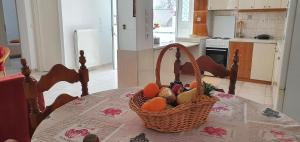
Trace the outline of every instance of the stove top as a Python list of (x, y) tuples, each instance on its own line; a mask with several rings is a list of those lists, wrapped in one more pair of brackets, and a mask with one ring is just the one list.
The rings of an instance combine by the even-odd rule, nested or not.
[(221, 48), (229, 48), (229, 39), (231, 38), (212, 37), (214, 38), (206, 39), (206, 47)]

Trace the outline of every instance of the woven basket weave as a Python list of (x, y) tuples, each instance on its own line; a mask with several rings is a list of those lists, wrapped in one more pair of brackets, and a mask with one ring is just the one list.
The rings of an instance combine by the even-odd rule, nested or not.
[(147, 98), (143, 97), (143, 90), (136, 93), (131, 99), (129, 103), (130, 108), (137, 113), (140, 118), (144, 121), (145, 127), (156, 130), (162, 132), (180, 132), (189, 130), (199, 126), (207, 121), (208, 116), (213, 106), (218, 100), (216, 97), (209, 97), (204, 95), (202, 90), (201, 81), (200, 69), (193, 56), (188, 50), (185, 46), (175, 43), (177, 44), (171, 44), (165, 47), (161, 52), (158, 58), (156, 66), (156, 81), (157, 85), (161, 88), (162, 87), (160, 79), (160, 68), (162, 59), (164, 55), (168, 49), (173, 48), (178, 48), (182, 51), (187, 54), (193, 66), (196, 80), (198, 85), (197, 87), (198, 95), (195, 95), (192, 99), (193, 102), (179, 105), (174, 108), (167, 109), (163, 111), (159, 112), (145, 112), (140, 109), (143, 103), (147, 101)]

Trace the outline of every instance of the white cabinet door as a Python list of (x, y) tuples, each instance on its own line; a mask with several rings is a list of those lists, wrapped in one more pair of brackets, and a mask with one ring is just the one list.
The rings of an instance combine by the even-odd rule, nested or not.
[(264, 9), (268, 7), (268, 0), (255, 0), (255, 7), (254, 5), (255, 9)]
[(289, 0), (282, 0), (281, 3), (281, 8), (288, 8)]
[(255, 0), (239, 0), (239, 4), (238, 8), (241, 9), (253, 9), (254, 8)]
[(281, 0), (255, 0), (255, 9), (261, 9), (276, 8), (280, 8), (281, 6)]
[(268, 8), (280, 8), (281, 6), (281, 4), (282, 0), (268, 0)]
[(238, 1), (236, 0), (209, 0), (208, 9), (211, 10), (222, 10), (237, 9), (238, 7)]
[(256, 80), (268, 81), (272, 81), (273, 73), (274, 62), (275, 50), (276, 44), (270, 44), (254, 43), (253, 53), (252, 60), (251, 73), (251, 77), (249, 78)]

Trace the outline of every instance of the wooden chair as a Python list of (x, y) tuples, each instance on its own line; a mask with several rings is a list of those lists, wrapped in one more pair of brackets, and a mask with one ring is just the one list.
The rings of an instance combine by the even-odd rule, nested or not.
[[(238, 68), (238, 64), (239, 56), (238, 57), (239, 51), (237, 50), (236, 49), (235, 54), (233, 61), (233, 65), (232, 65), (230, 70), (227, 70), (223, 65), (215, 63), (209, 56), (202, 56), (196, 59), (197, 62), (200, 68), (202, 74), (206, 71), (212, 74), (217, 77), (224, 78), (229, 76), (230, 80), (229, 90), (228, 93), (231, 94), (235, 94), (235, 87), (237, 79)], [(189, 75), (194, 75), (194, 74), (191, 62), (187, 62), (182, 65), (181, 64), (181, 59), (180, 61), (181, 54), (179, 49), (177, 47), (176, 56), (176, 60), (174, 64), (174, 67), (175, 81), (180, 81), (180, 74)]]
[(10, 54), (10, 49), (6, 47), (0, 47), (0, 73), (1, 71), (3, 75), (6, 76), (5, 63), (8, 58)]
[(59, 95), (52, 105), (46, 107), (44, 111), (39, 110), (39, 107), (37, 103), (37, 97), (43, 94), (43, 92), (48, 90), (57, 83), (61, 81), (65, 81), (72, 84), (76, 82), (80, 82), (82, 87), (82, 96), (88, 95), (88, 83), (89, 79), (88, 70), (85, 65), (86, 61), (83, 51), (80, 51), (79, 61), (81, 65), (79, 71), (77, 72), (74, 70), (69, 69), (64, 66), (60, 64), (57, 64), (51, 68), (51, 70), (45, 75), (43, 75), (39, 81), (37, 81), (29, 75), (32, 73), (27, 64), (25, 59), (21, 59), (22, 66), (22, 73), (25, 77), (24, 82), (24, 90), (28, 106), (29, 119), (30, 127), (30, 132), (31, 136), (39, 124), (43, 120), (52, 112), (56, 109), (65, 104), (79, 97), (73, 97), (66, 94)]

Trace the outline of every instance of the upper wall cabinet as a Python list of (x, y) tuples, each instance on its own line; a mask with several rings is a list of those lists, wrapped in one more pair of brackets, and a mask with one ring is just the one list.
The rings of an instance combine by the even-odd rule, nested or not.
[(255, 4), (254, 8), (257, 9), (262, 9), (277, 8), (281, 8), (281, 1), (283, 0), (255, 0)]
[(208, 6), (208, 10), (228, 10), (237, 9), (238, 7), (238, 0), (209, 0)]
[(282, 0), (281, 3), (281, 8), (288, 8), (289, 0)]
[(241, 9), (253, 9), (254, 8), (255, 0), (239, 0), (239, 4), (238, 8)]

